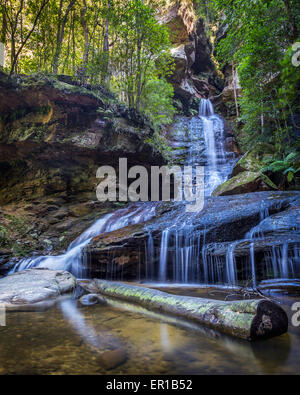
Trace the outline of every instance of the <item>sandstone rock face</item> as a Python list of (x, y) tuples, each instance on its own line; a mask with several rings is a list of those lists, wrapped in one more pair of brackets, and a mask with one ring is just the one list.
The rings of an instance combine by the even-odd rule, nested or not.
[[(1, 122), (0, 149), (0, 167), (2, 175), (0, 182), (0, 202), (3, 204), (22, 199), (29, 199), (57, 193), (66, 196), (89, 192), (94, 195), (96, 181), (96, 170), (99, 165), (118, 165), (118, 156), (127, 157), (129, 162), (134, 163), (146, 162), (150, 165), (164, 162), (163, 158), (146, 140), (152, 137), (153, 131), (138, 114), (115, 103), (109, 93), (104, 93), (98, 89), (90, 90), (47, 78), (22, 77), (21, 81), (9, 80), (0, 81), (1, 90), (0, 97), (0, 112), (7, 115)], [(111, 105), (104, 104), (111, 101)]]
[(142, 164), (146, 166), (166, 164), (166, 158), (149, 142), (154, 132), (147, 121), (136, 111), (128, 109), (117, 101), (112, 94), (101, 87), (80, 86), (69, 77), (63, 76), (55, 78), (38, 75), (9, 77), (1, 73), (0, 78), (0, 113), (6, 115), (0, 119), (0, 221), (4, 229), (0, 228), (0, 264), (6, 264), (13, 249), (14, 255), (21, 256), (28, 255), (32, 251), (46, 254), (60, 252), (98, 217), (114, 209), (114, 203), (99, 203), (96, 196), (96, 186), (100, 183), (96, 176), (96, 171), (99, 166), (110, 165), (117, 169), (119, 157), (128, 159), (128, 166)]
[(31, 304), (55, 298), (66, 293), (73, 291), (76, 285), (76, 280), (74, 276), (65, 271), (58, 271), (42, 269), (29, 269), (22, 272), (15, 273), (0, 279), (0, 303), (9, 307)]
[[(207, 97), (215, 95), (218, 89), (213, 85), (216, 78), (215, 66), (211, 58), (212, 51), (212, 47), (206, 33), (203, 19), (196, 21), (195, 10), (189, 9), (188, 5), (185, 6), (179, 2), (169, 8), (165, 16), (161, 18), (161, 23), (165, 24), (170, 30), (170, 39), (174, 46), (171, 52), (174, 59), (175, 67), (173, 74), (168, 80), (173, 84), (175, 92), (175, 97), (182, 101), (185, 112), (187, 113), (193, 99), (196, 98)], [(206, 75), (206, 80), (197, 76), (202, 73)]]
[(275, 153), (274, 148), (272, 145), (265, 143), (257, 143), (252, 150), (247, 152), (237, 163), (233, 169), (232, 176), (235, 176), (245, 171), (259, 171), (264, 165), (264, 160), (270, 158)]
[(176, 4), (168, 8), (166, 15), (161, 18), (161, 22), (166, 25), (169, 29), (171, 33), (170, 35), (170, 39), (173, 44), (184, 44), (188, 43), (189, 39), (189, 35), (188, 30), (181, 15), (179, 15), (179, 11), (180, 5)]

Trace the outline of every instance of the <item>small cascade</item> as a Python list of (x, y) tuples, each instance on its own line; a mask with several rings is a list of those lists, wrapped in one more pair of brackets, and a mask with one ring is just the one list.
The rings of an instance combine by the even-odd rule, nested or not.
[(199, 116), (208, 117), (209, 117), (215, 114), (213, 106), (210, 100), (208, 99), (201, 99), (199, 107)]
[(236, 268), (236, 263), (234, 251), (235, 251), (235, 247), (238, 243), (236, 242), (230, 245), (227, 251), (226, 258), (226, 276), (227, 284), (234, 285), (238, 284), (237, 283)]
[(167, 275), (167, 258), (168, 252), (169, 230), (167, 229), (163, 232), (162, 236), (160, 252), (159, 271), (159, 280), (162, 282), (166, 281)]
[(233, 163), (227, 158), (224, 147), (224, 122), (219, 116), (215, 115), (212, 103), (207, 99), (201, 99), (199, 110), (199, 117), (201, 121), (201, 126), (205, 144), (205, 154), (206, 158), (205, 173), (205, 195), (210, 196), (212, 192), (216, 189), (216, 187), (226, 181), (231, 171)]
[(254, 243), (251, 243), (250, 246), (250, 255), (251, 265), (252, 281), (253, 287), (255, 290), (256, 286), (256, 280), (255, 263), (255, 254)]
[(111, 232), (130, 225), (140, 223), (148, 220), (155, 216), (156, 208), (156, 204), (150, 203), (146, 204), (142, 203), (142, 204), (131, 205), (130, 207), (117, 210), (114, 212), (106, 215), (98, 220), (75, 240), (70, 244), (65, 254), (57, 256), (41, 256), (24, 259), (16, 264), (12, 271), (13, 272), (35, 267), (47, 268), (55, 270), (66, 270), (78, 277), (83, 277), (86, 275), (84, 266), (82, 263), (82, 251), (90, 242), (94, 237), (104, 233)]

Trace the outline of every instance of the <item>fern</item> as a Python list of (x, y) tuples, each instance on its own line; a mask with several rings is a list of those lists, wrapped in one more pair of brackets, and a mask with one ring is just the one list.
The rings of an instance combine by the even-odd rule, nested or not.
[(281, 172), (287, 176), (287, 180), (290, 184), (292, 182), (296, 174), (300, 172), (300, 167), (297, 167), (296, 162), (298, 165), (299, 159), (299, 154), (297, 153), (293, 152), (288, 155), (287, 155), (285, 159), (281, 160), (276, 159), (276, 160), (268, 158), (264, 162), (267, 166), (263, 167), (260, 172), (274, 172), (272, 173)]

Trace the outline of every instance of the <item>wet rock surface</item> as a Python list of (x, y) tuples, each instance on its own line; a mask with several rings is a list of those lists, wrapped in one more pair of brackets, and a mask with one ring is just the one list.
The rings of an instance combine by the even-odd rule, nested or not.
[(76, 285), (76, 280), (73, 275), (65, 271), (58, 271), (42, 269), (32, 269), (12, 274), (0, 279), (0, 303), (9, 308), (10, 306), (31, 304), (54, 298), (73, 291)]
[(88, 295), (83, 295), (79, 300), (82, 305), (85, 306), (89, 306), (97, 304), (107, 304), (106, 300), (102, 297), (100, 295), (94, 294), (86, 294)]
[[(175, 250), (176, 235), (186, 239), (194, 248), (201, 242), (201, 248), (206, 245), (219, 243), (224, 252), (229, 244), (245, 237), (247, 233), (260, 224), (262, 215), (267, 211), (270, 216), (265, 225), (266, 229), (270, 228), (269, 235), (273, 232), (277, 245), (285, 242), (285, 238), (293, 236), (295, 242), (299, 240), (299, 227), (298, 220), (300, 213), (299, 205), (300, 199), (300, 192), (258, 192), (244, 195), (207, 198), (203, 211), (190, 214), (186, 213), (184, 205), (168, 203), (161, 204), (157, 209), (157, 214), (154, 219), (136, 226), (130, 226), (114, 232), (101, 235), (93, 239), (91, 243), (84, 249), (89, 272), (93, 276), (109, 279), (142, 279), (149, 275), (150, 266), (147, 267), (147, 249), (149, 245), (149, 235), (152, 239), (154, 255), (153, 269), (157, 276), (159, 265), (162, 235), (165, 229), (170, 228), (169, 251)], [(261, 248), (270, 247), (270, 240)], [(202, 260), (201, 250), (197, 259)], [(170, 259), (169, 268), (173, 265)], [(249, 256), (249, 241), (247, 247)], [(289, 234), (293, 228), (293, 235)], [(193, 265), (198, 265), (196, 260)]]

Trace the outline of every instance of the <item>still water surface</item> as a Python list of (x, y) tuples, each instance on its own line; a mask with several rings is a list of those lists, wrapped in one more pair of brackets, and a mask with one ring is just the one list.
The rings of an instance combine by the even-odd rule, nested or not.
[[(81, 306), (77, 300), (70, 298), (63, 298), (51, 306), (41, 308), (36, 311), (28, 307), (25, 311), (7, 312), (7, 327), (0, 327), (0, 374), (216, 374), (300, 374), (300, 328), (290, 328), (288, 334), (262, 342), (252, 343), (227, 337), (185, 321), (148, 311), (142, 308), (110, 299), (108, 305)], [(185, 288), (180, 289), (176, 288), (178, 293), (198, 296), (199, 291)], [(297, 299), (285, 297), (284, 302), (286, 310)], [(175, 292), (173, 288), (168, 291)]]

